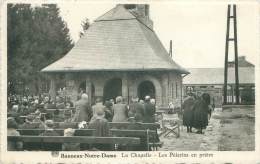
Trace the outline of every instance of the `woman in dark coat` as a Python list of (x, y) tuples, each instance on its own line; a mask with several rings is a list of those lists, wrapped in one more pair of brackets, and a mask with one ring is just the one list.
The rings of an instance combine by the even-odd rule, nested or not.
[(128, 115), (130, 117), (134, 117), (135, 121), (138, 122), (142, 122), (142, 120), (144, 116), (144, 106), (138, 102), (138, 98), (134, 98), (133, 97), (132, 102), (129, 106), (129, 110)]
[(207, 97), (205, 93), (203, 93), (201, 97), (197, 99), (194, 106), (193, 125), (196, 129), (198, 129), (197, 133), (202, 134), (202, 129), (205, 129), (208, 124), (208, 102)]
[(112, 106), (113, 106), (112, 102), (108, 101), (105, 101), (105, 105), (104, 103), (105, 109), (104, 107), (105, 114), (105, 118), (110, 122), (112, 122), (113, 117)]
[(119, 95), (116, 99), (116, 104), (114, 104), (113, 109), (113, 113), (114, 113), (113, 117), (112, 122), (127, 122), (128, 116), (127, 114), (128, 112), (127, 106), (122, 102), (123, 98), (120, 96)]
[(183, 125), (187, 127), (187, 132), (189, 132), (187, 133), (192, 132), (193, 114), (193, 109), (195, 102), (195, 98), (193, 96), (189, 95), (187, 95), (189, 96), (185, 98), (182, 106), (184, 112), (183, 115)]

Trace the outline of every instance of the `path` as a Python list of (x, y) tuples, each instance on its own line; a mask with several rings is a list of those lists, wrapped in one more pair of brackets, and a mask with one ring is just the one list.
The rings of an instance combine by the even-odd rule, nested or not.
[(193, 129), (193, 133), (188, 133), (186, 131), (186, 127), (181, 126), (181, 136), (178, 138), (172, 135), (168, 137), (165, 137), (161, 136), (160, 139), (164, 142), (163, 147), (158, 150), (163, 151), (217, 151), (218, 149), (218, 140), (220, 137), (220, 119), (215, 119), (213, 116), (221, 114), (219, 110), (216, 110), (212, 115), (212, 117), (209, 122), (209, 125), (206, 130), (204, 130), (205, 134), (198, 134), (194, 133), (196, 129)]

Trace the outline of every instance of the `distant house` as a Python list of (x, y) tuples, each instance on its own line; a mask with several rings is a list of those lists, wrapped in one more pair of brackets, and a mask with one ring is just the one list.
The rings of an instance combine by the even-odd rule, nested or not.
[[(190, 74), (183, 79), (184, 93), (186, 94), (190, 92), (196, 92), (194, 93), (203, 92), (207, 92), (211, 94), (214, 98), (215, 104), (218, 106), (222, 105), (223, 97), (224, 75), (224, 68), (192, 68), (188, 69)], [(254, 103), (255, 97), (255, 70), (254, 65), (247, 61), (244, 56), (239, 58), (239, 79), (240, 87), (239, 85), (240, 95), (240, 102), (244, 103), (248, 103), (250, 104)], [(229, 62), (228, 75), (228, 100), (227, 98), (228, 103), (235, 103), (235, 69), (233, 65), (234, 62)]]
[(129, 102), (133, 96), (142, 99), (147, 95), (155, 98), (158, 106), (167, 106), (169, 102), (177, 99), (181, 100), (182, 90), (182, 75), (189, 72), (173, 61), (155, 33), (153, 27), (153, 23), (149, 16), (149, 5), (139, 4), (127, 4), (123, 5), (118, 5), (114, 8), (98, 18), (91, 25), (84, 35), (75, 45), (75, 47), (62, 58), (42, 70), (52, 78), (50, 93), (54, 99), (57, 89), (57, 83), (65, 81), (66, 94), (75, 102), (80, 91), (88, 93), (91, 103), (98, 97), (104, 100), (114, 99), (117, 96), (123, 96), (125, 100)]

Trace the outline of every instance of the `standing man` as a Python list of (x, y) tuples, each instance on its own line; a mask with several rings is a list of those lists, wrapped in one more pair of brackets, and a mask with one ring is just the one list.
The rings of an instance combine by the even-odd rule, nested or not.
[(144, 117), (143, 122), (146, 123), (155, 123), (155, 105), (153, 105), (150, 101), (150, 96), (145, 96), (144, 109)]
[(92, 113), (90, 103), (88, 101), (88, 95), (84, 93), (81, 95), (81, 99), (76, 102), (75, 104), (76, 110), (76, 112), (74, 116), (74, 121), (76, 122), (80, 122), (84, 121), (88, 122), (90, 120)]

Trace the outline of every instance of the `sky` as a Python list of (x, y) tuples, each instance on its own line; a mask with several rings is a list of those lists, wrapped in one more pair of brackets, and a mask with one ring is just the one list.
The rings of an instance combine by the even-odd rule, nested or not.
[[(173, 43), (173, 60), (182, 66), (188, 68), (192, 68), (223, 67), (224, 63), (227, 14), (227, 4), (222, 2), (199, 3), (177, 2), (160, 2), (156, 2), (150, 3), (150, 17), (153, 21), (154, 25), (154, 30), (165, 47), (168, 52), (169, 48), (169, 43), (171, 39)], [(258, 6), (255, 2), (247, 3), (237, 3), (237, 20), (238, 42), (238, 52), (239, 56), (246, 56), (247, 60), (255, 65), (259, 63), (258, 53), (259, 47), (259, 23), (258, 25), (259, 16)], [(76, 42), (79, 38), (79, 33), (82, 29), (81, 22), (87, 18), (92, 22), (98, 17), (113, 8), (116, 4), (111, 2), (101, 3), (87, 2), (89, 3), (80, 3), (76, 2), (64, 3), (58, 3), (60, 10), (60, 14), (67, 23), (73, 41)], [(229, 60), (234, 60), (234, 55), (233, 46), (231, 42), (230, 49)], [(231, 28), (231, 37), (234, 31)], [(230, 27), (233, 27), (232, 22)]]

